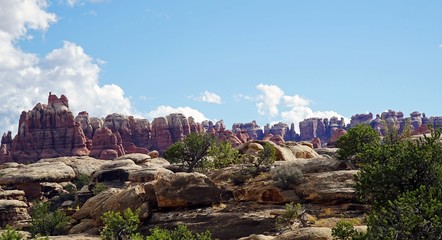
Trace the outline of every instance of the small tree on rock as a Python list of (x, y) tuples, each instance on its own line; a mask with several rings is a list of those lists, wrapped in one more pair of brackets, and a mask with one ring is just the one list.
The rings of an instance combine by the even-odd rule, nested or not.
[(168, 148), (164, 154), (165, 158), (172, 162), (179, 163), (183, 163), (187, 168), (187, 172), (193, 172), (194, 168), (204, 160), (204, 158), (208, 156), (210, 148), (214, 144), (216, 139), (213, 135), (206, 133), (201, 134), (199, 133), (192, 133), (185, 136), (183, 140), (173, 144)]

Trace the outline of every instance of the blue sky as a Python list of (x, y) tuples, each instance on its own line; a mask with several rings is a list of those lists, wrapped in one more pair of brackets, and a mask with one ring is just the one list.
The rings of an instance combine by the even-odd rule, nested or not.
[(0, 94), (4, 106), (0, 111), (0, 130), (16, 128), (18, 116), (22, 110), (30, 110), (38, 101), (45, 102), (49, 91), (69, 96), (73, 112), (85, 110), (94, 116), (103, 116), (107, 113), (119, 112), (151, 119), (172, 111), (180, 111), (194, 115), (199, 119), (224, 120), (230, 129), (232, 122), (246, 122), (256, 119), (261, 126), (268, 122), (297, 122), (308, 117), (329, 117), (335, 115), (350, 118), (353, 114), (368, 112), (379, 113), (388, 109), (402, 110), (406, 116), (416, 109), (431, 115), (442, 115), (439, 105), (442, 99), (439, 93), (442, 86), (442, 1), (278, 1), (242, 0), (205, 1), (89, 0), (31, 0), (24, 3), (12, 0), (0, 1), (0, 60), (0, 84), (9, 91)]

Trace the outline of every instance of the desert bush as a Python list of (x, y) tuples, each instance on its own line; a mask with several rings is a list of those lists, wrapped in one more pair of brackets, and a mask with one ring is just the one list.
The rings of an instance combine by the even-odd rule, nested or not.
[(377, 148), (367, 149), (360, 154), (361, 158), (371, 160), (361, 166), (360, 171), (357, 175), (356, 191), (361, 200), (371, 204), (371, 210), (368, 217), (368, 238), (373, 239), (442, 239), (442, 162), (442, 147), (439, 142), (442, 130), (431, 131), (431, 136), (425, 136), (415, 142), (396, 139), (386, 141)]
[(173, 144), (168, 148), (164, 154), (164, 157), (171, 162), (176, 163), (181, 163), (187, 167), (187, 172), (193, 172), (194, 168), (201, 164), (209, 154), (209, 151), (215, 142), (215, 137), (208, 133), (198, 134), (200, 133), (192, 133), (185, 136), (184, 139)]
[(30, 232), (33, 237), (37, 235), (47, 236), (51, 235), (52, 236), (65, 234), (66, 227), (70, 220), (70, 218), (63, 212), (59, 209), (51, 212), (49, 208), (50, 207), (48, 203), (38, 202), (34, 202), (33, 206), (31, 210), (31, 223)]
[(281, 188), (286, 189), (293, 185), (301, 183), (303, 179), (303, 175), (302, 173), (296, 165), (292, 164), (283, 164), (271, 170), (272, 180), (275, 181), (276, 185)]
[(303, 222), (301, 222), (301, 220), (303, 221), (302, 216), (305, 212), (305, 209), (303, 209), (302, 205), (298, 203), (296, 204), (292, 202), (286, 204), (284, 213), (276, 218), (276, 227), (281, 230), (288, 229), (296, 222), (298, 221), (303, 225), (307, 224)]
[(367, 235), (364, 233), (358, 231), (353, 227), (352, 223), (345, 221), (338, 221), (335, 227), (332, 228), (332, 236), (334, 240), (360, 240), (367, 239)]
[(11, 226), (7, 225), (6, 228), (6, 229), (0, 236), (0, 240), (19, 240), (23, 239), (24, 235), (19, 232), (15, 229), (14, 230)]
[(103, 183), (95, 183), (92, 188), (92, 194), (93, 192), (94, 196), (97, 195), (102, 192), (106, 190), (107, 190), (107, 186)]
[(238, 163), (239, 155), (239, 151), (233, 147), (231, 143), (226, 141), (218, 141), (217, 143), (212, 145), (209, 150), (209, 155), (213, 157), (213, 166), (218, 169), (218, 168), (222, 168)]
[(376, 131), (368, 124), (361, 124), (349, 129), (347, 133), (338, 139), (336, 145), (339, 149), (337, 152), (338, 158), (342, 160), (348, 160), (357, 165), (361, 162), (360, 154), (369, 149), (378, 147), (380, 143), (380, 137)]
[(388, 202), (384, 207), (373, 209), (368, 218), (369, 231), (367, 236), (371, 239), (442, 239), (442, 190), (440, 186), (428, 188), (426, 186), (422, 186), (414, 191), (410, 191), (403, 194), (393, 201)]
[(254, 172), (257, 173), (261, 171), (263, 166), (269, 166), (275, 162), (276, 160), (276, 152), (275, 148), (272, 144), (268, 143), (264, 143), (263, 145), (263, 149), (254, 154), (245, 154), (241, 156), (241, 162), (245, 164), (252, 165), (254, 169)]
[(89, 176), (85, 174), (80, 174), (77, 178), (72, 181), (72, 183), (76, 186), (77, 190), (81, 190), (82, 187), (90, 184), (91, 182), (91, 180)]
[(240, 185), (244, 184), (247, 180), (252, 178), (253, 176), (251, 174), (244, 172), (240, 171), (240, 172), (233, 173), (230, 178), (233, 184), (236, 185)]
[(210, 240), (212, 239), (211, 234), (208, 230), (204, 232), (200, 233), (195, 233), (188, 229), (187, 226), (181, 225), (177, 225), (179, 226), (175, 229), (170, 231), (171, 230), (162, 229), (157, 227), (151, 230), (151, 235), (146, 237), (146, 240), (175, 240), (179, 239), (192, 240)]
[(102, 230), (100, 231), (100, 235), (103, 240), (123, 240), (142, 239), (138, 231), (140, 221), (139, 217), (140, 209), (137, 209), (134, 213), (129, 207), (123, 212), (122, 216), (120, 212), (109, 211), (104, 213), (101, 217), (104, 225)]

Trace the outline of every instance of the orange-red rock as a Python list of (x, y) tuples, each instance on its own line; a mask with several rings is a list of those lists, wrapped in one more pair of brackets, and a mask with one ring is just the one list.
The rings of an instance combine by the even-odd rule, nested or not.
[(31, 163), (43, 158), (78, 155), (77, 156), (89, 155), (89, 151), (86, 147), (86, 138), (79, 124), (74, 121), (74, 116), (69, 109), (68, 100), (63, 94), (59, 99), (57, 96), (50, 94), (48, 98), (48, 105), (39, 103), (31, 110), (27, 112), (23, 111), (20, 117), (18, 132), (13, 141), (11, 150), (13, 160), (22, 163)]

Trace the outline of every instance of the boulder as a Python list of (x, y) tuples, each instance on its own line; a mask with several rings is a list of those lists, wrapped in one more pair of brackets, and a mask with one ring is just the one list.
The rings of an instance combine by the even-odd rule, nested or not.
[(30, 217), (27, 210), (28, 206), (26, 202), (18, 200), (17, 200), (0, 199), (0, 227), (3, 228), (7, 225), (16, 226), (24, 223), (30, 220)]
[(296, 186), (295, 189), (298, 196), (310, 203), (332, 204), (351, 203), (357, 202), (356, 193), (354, 188), (355, 184), (355, 175), (359, 172), (356, 170), (343, 170), (339, 171), (325, 172), (304, 174), (304, 182)]
[(211, 205), (213, 203), (218, 201), (221, 190), (214, 182), (204, 175), (199, 173), (176, 173), (172, 174), (166, 175), (159, 179), (154, 186), (158, 207), (163, 208), (179, 208), (183, 207)]
[(331, 240), (333, 239), (332, 234), (332, 232), (330, 228), (322, 227), (309, 227), (305, 228), (298, 228), (284, 233), (276, 237), (275, 236), (275, 240)]
[(234, 197), (236, 201), (251, 201), (261, 203), (266, 203), (279, 204), (291, 202), (297, 202), (300, 200), (295, 191), (293, 190), (283, 190), (275, 186), (272, 181), (258, 181), (249, 183), (244, 186), (239, 188), (234, 191)]
[(155, 150), (148, 153), (148, 155), (152, 158), (158, 158), (159, 156), (159, 152)]
[(94, 172), (100, 169), (102, 165), (106, 163), (106, 161), (99, 160), (91, 157), (85, 156), (73, 156), (71, 157), (63, 157), (47, 159), (42, 159), (38, 162), (41, 163), (63, 163), (68, 166), (72, 168), (74, 170), (76, 177), (80, 177), (78, 176), (83, 175), (91, 176), (93, 172)]
[(150, 213), (149, 198), (146, 193), (143, 186), (139, 185), (131, 186), (124, 189), (120, 189), (112, 188), (100, 193), (92, 198), (88, 199), (81, 209), (73, 214), (72, 218), (77, 220), (88, 219), (94, 220), (92, 226), (96, 227), (101, 225), (101, 217), (106, 211), (124, 212), (127, 208), (131, 208), (133, 211), (140, 208), (140, 220), (143, 221), (149, 217)]
[(129, 173), (128, 180), (132, 182), (139, 182), (141, 183), (154, 181), (165, 177), (169, 175), (173, 174), (173, 172), (167, 169), (160, 167), (149, 167), (138, 170), (130, 171)]
[(76, 177), (75, 172), (73, 168), (61, 162), (40, 162), (28, 165), (17, 168), (12, 168), (4, 169), (0, 170), (0, 185), (15, 185), (32, 183), (47, 182), (59, 182), (70, 181)]
[(151, 158), (151, 156), (147, 154), (135, 153), (131, 153), (133, 154), (126, 154), (115, 159), (115, 161), (122, 160), (131, 160), (136, 164), (141, 164), (145, 162), (148, 162)]
[(100, 169), (95, 172), (92, 176), (92, 180), (100, 182), (117, 181), (123, 182), (128, 180), (130, 172), (142, 169), (142, 167), (135, 164), (133, 160), (127, 159), (123, 160), (108, 161), (102, 165)]

